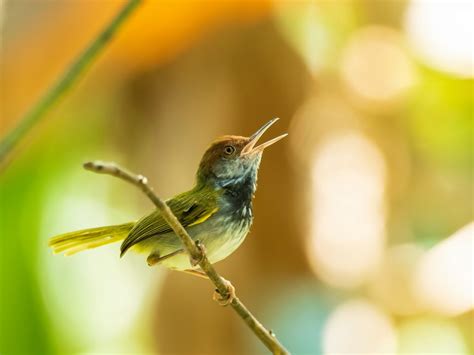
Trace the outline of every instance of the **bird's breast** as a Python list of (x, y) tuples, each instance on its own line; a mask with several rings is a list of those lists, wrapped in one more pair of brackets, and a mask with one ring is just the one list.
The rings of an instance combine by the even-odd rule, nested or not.
[(239, 247), (245, 238), (249, 231), (253, 220), (252, 201), (256, 186), (256, 180), (253, 178), (245, 178), (226, 183), (223, 194), (220, 196), (218, 212), (207, 221), (208, 232), (203, 239), (211, 262), (217, 262), (227, 257)]
[(252, 217), (251, 210), (246, 209), (237, 214), (237, 213), (222, 215), (217, 214), (210, 222), (209, 220), (210, 227), (207, 231), (203, 231), (202, 236), (202, 240), (206, 248), (209, 259), (213, 263), (221, 260), (227, 257), (241, 245), (249, 231), (252, 223)]

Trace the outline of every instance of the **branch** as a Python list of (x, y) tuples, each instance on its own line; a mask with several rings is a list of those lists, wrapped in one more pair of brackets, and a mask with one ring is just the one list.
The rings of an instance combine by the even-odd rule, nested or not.
[(230, 283), (219, 275), (209, 261), (203, 248), (198, 242), (194, 242), (165, 202), (156, 195), (148, 184), (147, 178), (141, 175), (136, 175), (121, 168), (113, 163), (93, 162), (84, 163), (84, 168), (93, 172), (111, 175), (124, 180), (140, 188), (150, 199), (161, 213), (163, 217), (176, 234), (182, 241), (191, 259), (192, 265), (199, 265), (215, 286), (222, 299), (228, 299), (231, 306), (267, 348), (274, 354), (289, 354), (288, 350), (280, 343), (272, 332), (267, 330), (252, 314), (245, 306), (235, 295), (234, 290)]
[(59, 100), (87, 69), (93, 61), (111, 40), (121, 26), (143, 0), (129, 0), (106, 27), (78, 57), (57, 81), (36, 104), (36, 105), (21, 118), (18, 125), (5, 136), (0, 143), (0, 165), (5, 166), (6, 160), (13, 149), (18, 145), (20, 141), (45, 115)]

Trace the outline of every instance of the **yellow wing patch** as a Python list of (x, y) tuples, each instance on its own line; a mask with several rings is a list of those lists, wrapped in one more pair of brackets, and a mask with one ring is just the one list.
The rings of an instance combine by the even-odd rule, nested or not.
[(217, 212), (218, 208), (216, 206), (216, 208), (212, 210), (207, 214), (203, 216), (194, 222), (188, 225), (189, 226), (193, 226), (202, 223), (208, 219), (210, 217), (216, 212)]

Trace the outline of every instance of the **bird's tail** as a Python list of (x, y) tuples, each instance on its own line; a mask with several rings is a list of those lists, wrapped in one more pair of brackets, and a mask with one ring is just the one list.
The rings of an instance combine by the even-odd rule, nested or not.
[(65, 255), (71, 255), (81, 251), (120, 241), (126, 238), (128, 234), (136, 222), (125, 223), (125, 224), (101, 227), (76, 231), (56, 236), (50, 239), (48, 244), (52, 248), (54, 253), (59, 253), (64, 252)]

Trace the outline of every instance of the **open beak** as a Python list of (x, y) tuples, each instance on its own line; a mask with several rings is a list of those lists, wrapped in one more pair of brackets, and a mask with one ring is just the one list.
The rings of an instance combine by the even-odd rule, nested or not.
[(274, 118), (268, 122), (264, 125), (251, 136), (249, 141), (245, 147), (242, 150), (240, 155), (242, 156), (245, 155), (263, 151), (267, 147), (275, 143), (288, 135), (287, 133), (284, 134), (270, 140), (261, 144), (256, 147), (255, 146), (257, 142), (267, 129), (276, 122), (280, 118)]

